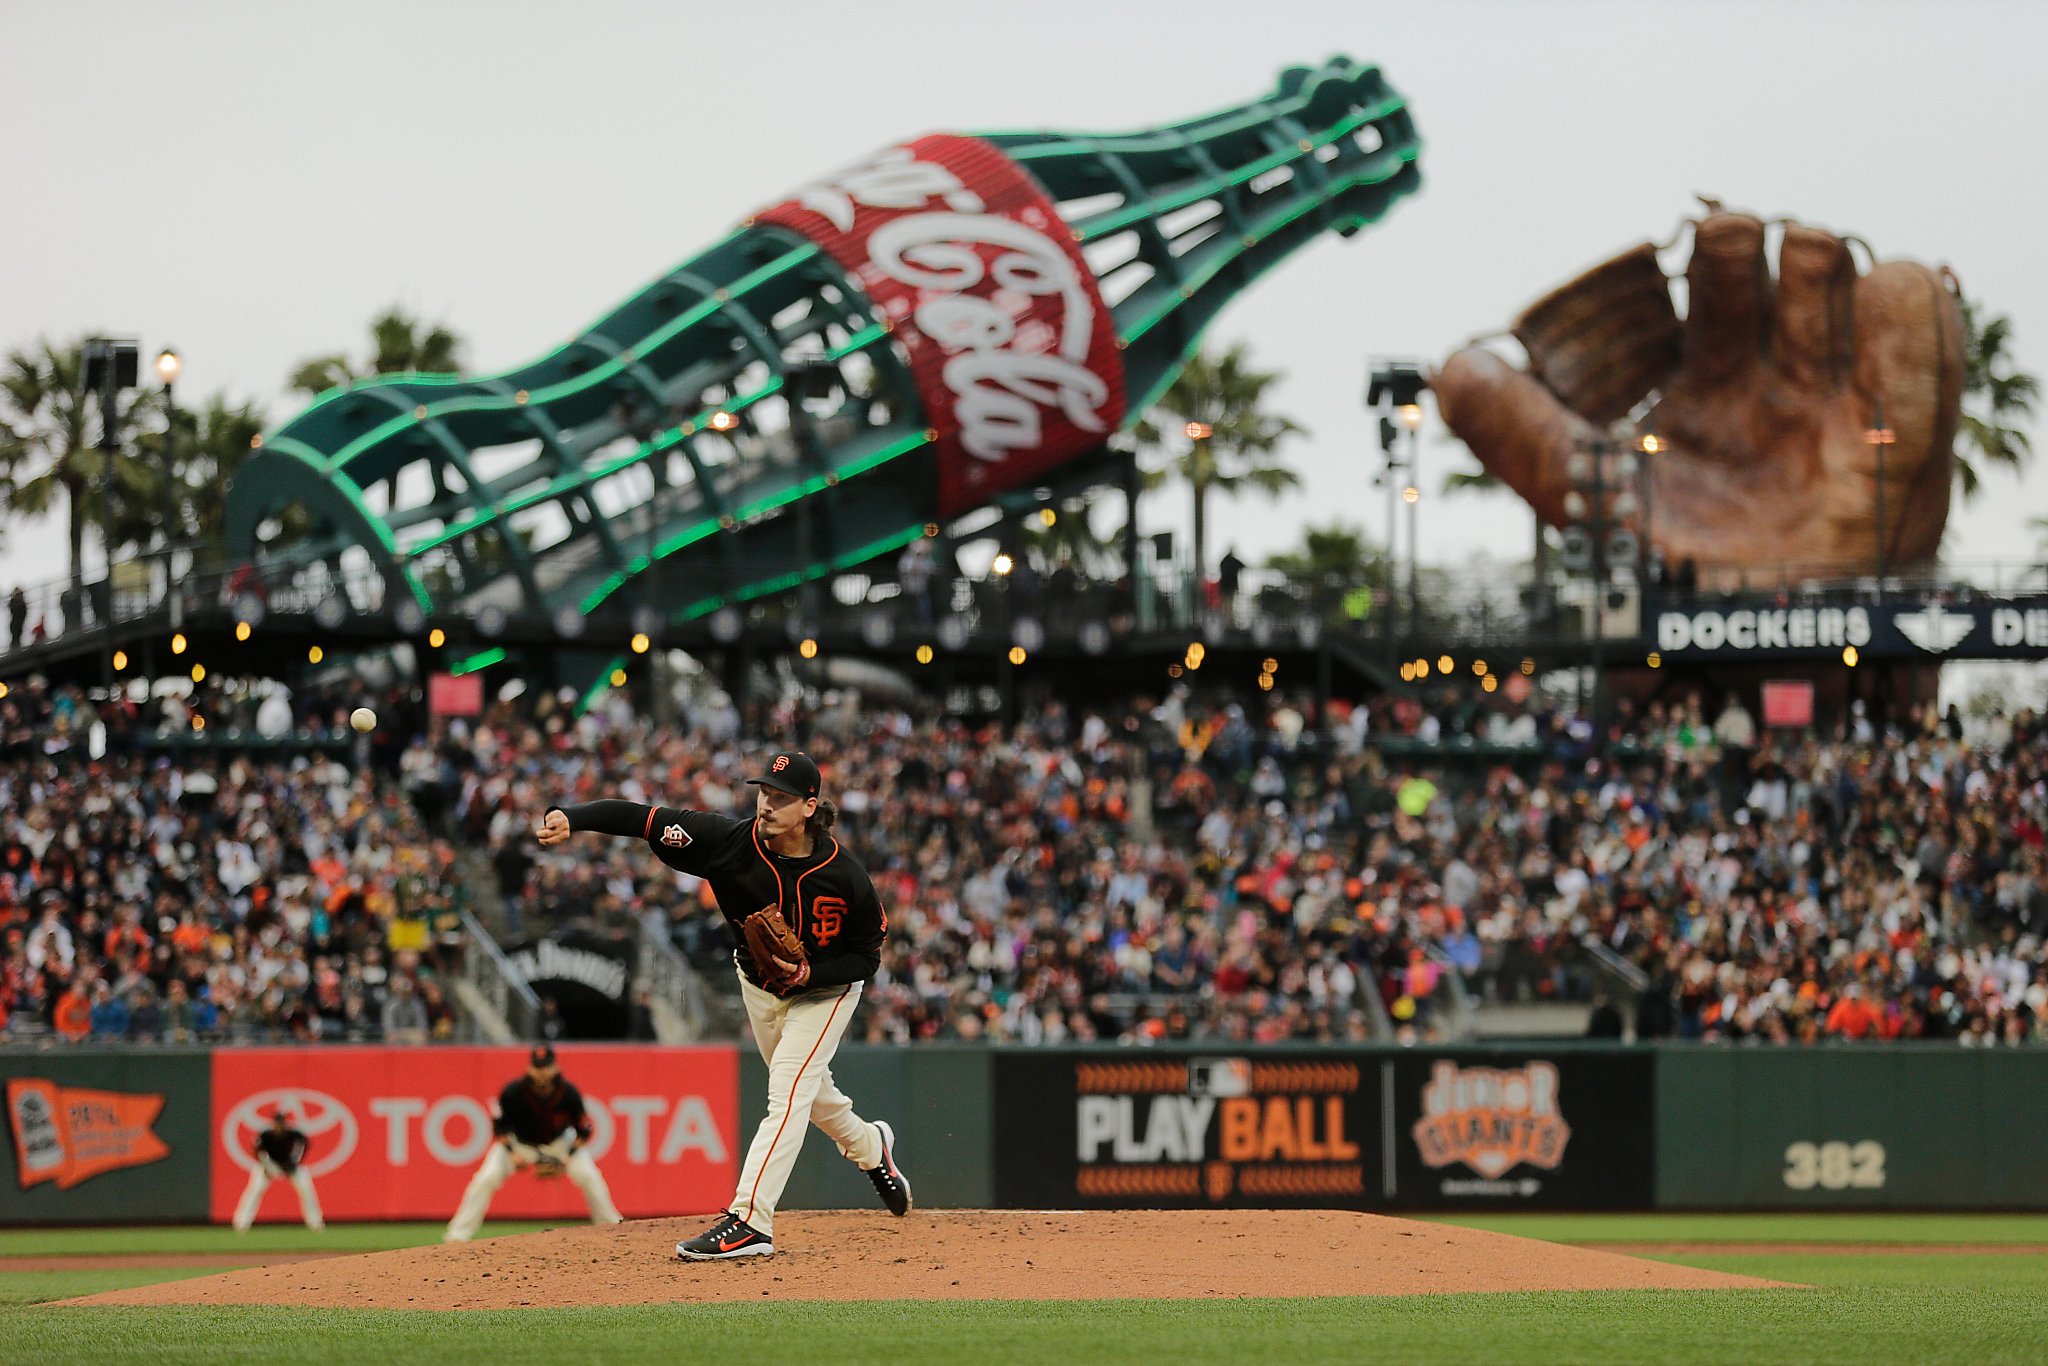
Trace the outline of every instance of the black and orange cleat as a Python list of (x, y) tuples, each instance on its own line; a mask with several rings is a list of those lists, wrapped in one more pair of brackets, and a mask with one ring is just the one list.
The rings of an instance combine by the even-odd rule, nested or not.
[(770, 1236), (755, 1229), (728, 1211), (703, 1234), (677, 1244), (676, 1250), (679, 1258), (692, 1261), (728, 1259), (773, 1254), (773, 1245)]

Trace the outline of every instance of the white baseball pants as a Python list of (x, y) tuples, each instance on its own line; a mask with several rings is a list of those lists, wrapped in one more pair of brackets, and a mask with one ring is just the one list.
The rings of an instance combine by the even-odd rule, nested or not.
[(863, 987), (859, 983), (807, 991), (783, 1000), (741, 977), (742, 993), (757, 1046), (769, 1068), (768, 1109), (751, 1143), (730, 1211), (762, 1234), (772, 1236), (773, 1215), (801, 1148), (807, 1124), (814, 1124), (836, 1143), (841, 1154), (865, 1170), (881, 1165), (884, 1151), (879, 1128), (855, 1115), (851, 1100), (834, 1085), (829, 1066), (847, 1030)]
[(265, 1192), (274, 1179), (287, 1180), (297, 1192), (303, 1220), (308, 1229), (319, 1230), (325, 1227), (322, 1214), (310, 1175), (302, 1166), (286, 1177), (274, 1176), (270, 1170), (259, 1164), (251, 1173), (250, 1180), (239, 1201), (233, 1217), (233, 1226), (236, 1231), (247, 1231), (253, 1224)]
[(622, 1218), (612, 1202), (606, 1183), (591, 1154), (580, 1148), (563, 1157), (553, 1143), (542, 1149), (515, 1140), (509, 1151), (503, 1142), (494, 1142), (484, 1160), (467, 1185), (457, 1210), (444, 1235), (444, 1242), (466, 1242), (474, 1236), (484, 1220), (494, 1194), (512, 1174), (548, 1154), (564, 1162), (565, 1175), (584, 1196), (593, 1224), (622, 1223)]

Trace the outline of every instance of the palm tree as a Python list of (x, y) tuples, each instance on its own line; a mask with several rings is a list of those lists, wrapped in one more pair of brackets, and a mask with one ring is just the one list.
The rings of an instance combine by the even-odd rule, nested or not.
[(1362, 621), (1373, 609), (1374, 598), (1370, 585), (1384, 582), (1385, 558), (1383, 551), (1372, 544), (1363, 530), (1334, 521), (1327, 527), (1306, 526), (1300, 548), (1268, 556), (1266, 567), (1287, 576), (1296, 586), (1296, 593), (1305, 588), (1315, 613), (1331, 620)]
[[(227, 492), (237, 468), (254, 453), (253, 439), (265, 429), (265, 414), (254, 404), (232, 404), (222, 395), (214, 395), (201, 407), (176, 408), (177, 439), (171, 445), (173, 522), (167, 538), (172, 542), (196, 541), (200, 567), (218, 567), (222, 559)], [(142, 434), (136, 442), (140, 456), (161, 465), (165, 452), (165, 433), (160, 429)], [(295, 525), (292, 517), (287, 516), (288, 529)]]
[[(1140, 443), (1168, 454), (1167, 466), (1144, 475), (1148, 490), (1174, 474), (1188, 483), (1193, 497), (1194, 568), (1198, 575), (1206, 575), (1207, 500), (1212, 490), (1232, 494), (1252, 486), (1274, 497), (1299, 483), (1298, 475), (1274, 458), (1275, 450), (1287, 436), (1306, 432), (1292, 419), (1265, 411), (1261, 405), (1267, 391), (1281, 376), (1249, 368), (1244, 344), (1238, 342), (1213, 361), (1204, 352), (1189, 361), (1150, 414), (1135, 428)], [(1193, 430), (1206, 430), (1206, 437), (1192, 437)]]
[(1117, 534), (1102, 535), (1093, 526), (1093, 502), (1057, 508), (1055, 521), (1048, 527), (1040, 514), (1024, 518), (1021, 540), (1024, 551), (1040, 570), (1048, 573), (1062, 563), (1070, 564), (1077, 572), (1089, 577), (1110, 577), (1122, 564), (1122, 546)]
[(1334, 522), (1326, 527), (1306, 526), (1300, 549), (1273, 554), (1267, 559), (1267, 567), (1293, 577), (1319, 580), (1332, 579), (1348, 583), (1368, 583), (1376, 581), (1384, 555), (1371, 543), (1363, 529)]
[(136, 421), (156, 408), (155, 394), (134, 391), (118, 396), (112, 417), (114, 450), (110, 480), (108, 453), (99, 448), (101, 413), (98, 396), (86, 388), (83, 344), (60, 347), (45, 340), (10, 353), (0, 371), (0, 520), (31, 520), (51, 515), (61, 497), (66, 517), (70, 575), (74, 585), (83, 583), (83, 546), (88, 523), (97, 523), (112, 553), (145, 545), (160, 522), (161, 474), (156, 465), (125, 449)]
[(1984, 317), (1978, 305), (1958, 294), (1966, 335), (1966, 349), (1962, 412), (1955, 471), (1965, 501), (1976, 495), (1982, 479), (1977, 464), (1963, 453), (1962, 447), (1970, 447), (1981, 460), (2020, 473), (2032, 457), (2030, 438), (2011, 421), (2031, 416), (2040, 389), (2036, 376), (2014, 369), (2007, 349), (2012, 332), (2008, 316)]
[(450, 373), (460, 370), (463, 342), (458, 335), (438, 324), (430, 327), (406, 314), (401, 306), (393, 305), (370, 323), (372, 350), (367, 369), (357, 370), (343, 353), (307, 359), (292, 374), (287, 384), (294, 391), (314, 395), (373, 375), (401, 373)]

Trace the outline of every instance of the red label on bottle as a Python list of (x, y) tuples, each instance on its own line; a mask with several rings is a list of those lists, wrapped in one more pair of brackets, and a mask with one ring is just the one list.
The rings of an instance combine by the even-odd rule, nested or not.
[(1039, 185), (999, 149), (977, 139), (943, 134), (919, 138), (827, 178), (757, 215), (755, 221), (791, 229), (817, 242), (865, 289), (907, 356), (938, 443), (940, 515), (952, 517), (1103, 443), (1121, 423), (1127, 401), (1113, 318), (1069, 229)]

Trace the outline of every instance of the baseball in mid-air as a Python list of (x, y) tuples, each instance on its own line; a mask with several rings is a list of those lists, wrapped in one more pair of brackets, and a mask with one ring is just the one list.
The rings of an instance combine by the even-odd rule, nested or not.
[(350, 723), (357, 732), (367, 733), (373, 730), (377, 723), (376, 713), (368, 707), (358, 707), (351, 713)]

